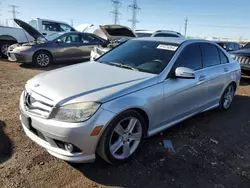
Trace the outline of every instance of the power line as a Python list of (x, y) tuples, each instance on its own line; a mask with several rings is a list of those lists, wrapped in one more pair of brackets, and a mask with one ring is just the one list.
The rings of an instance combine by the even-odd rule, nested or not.
[(248, 26), (232, 26), (224, 25), (226, 26), (214, 25), (206, 25), (200, 24), (202, 25), (198, 24), (199, 25), (194, 24), (190, 24), (191, 26), (204, 27), (209, 27), (220, 28), (224, 28), (239, 29), (250, 29), (250, 27)]
[(112, 4), (112, 5), (114, 8), (114, 10), (109, 12), (111, 13), (109, 14), (113, 14), (113, 22), (116, 26), (119, 22), (119, 17), (121, 14), (119, 11), (120, 6), (121, 8), (121, 2), (118, 0), (111, 0)]
[[(16, 18), (16, 14), (20, 13), (15, 9), (19, 8), (19, 6), (14, 5), (10, 5), (8, 6), (12, 8), (12, 10), (10, 11), (8, 11), (12, 13), (12, 19), (14, 20)], [(13, 27), (16, 27), (16, 24), (13, 20)]]
[(187, 34), (188, 19), (186, 16), (185, 23), (185, 29), (184, 27), (185, 31), (185, 38)]
[(132, 19), (127, 20), (132, 23), (132, 27), (131, 25), (132, 29), (136, 30), (134, 29), (136, 29), (136, 24), (140, 22), (137, 20), (137, 12), (142, 9), (138, 6), (137, 1), (138, 0), (133, 0), (133, 4), (127, 6), (132, 10)]

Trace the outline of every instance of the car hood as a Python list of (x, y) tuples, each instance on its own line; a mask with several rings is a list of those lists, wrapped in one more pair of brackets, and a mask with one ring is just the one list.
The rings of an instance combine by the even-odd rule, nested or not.
[(136, 36), (134, 32), (128, 27), (120, 25), (99, 25), (100, 29), (104, 32), (108, 40), (112, 40), (111, 41), (125, 37), (128, 38), (135, 38)]
[(105, 102), (113, 99), (127, 94), (143, 88), (157, 83), (157, 75), (146, 73), (136, 71), (117, 67), (97, 62), (92, 61), (90, 62), (82, 63), (51, 71), (41, 74), (28, 81), (26, 85), (26, 89), (31, 90), (53, 100), (55, 102), (65, 103), (69, 102), (94, 101)]
[(250, 49), (241, 49), (243, 50), (239, 50), (231, 52), (230, 53), (230, 54), (239, 55), (250, 55)]
[(94, 24), (81, 24), (77, 26), (76, 25), (75, 29), (80, 32), (87, 32), (90, 27), (94, 26)]
[(14, 19), (15, 22), (29, 34), (36, 40), (40, 37), (45, 39), (46, 40), (47, 40), (41, 33), (30, 25), (23, 21), (18, 19)]

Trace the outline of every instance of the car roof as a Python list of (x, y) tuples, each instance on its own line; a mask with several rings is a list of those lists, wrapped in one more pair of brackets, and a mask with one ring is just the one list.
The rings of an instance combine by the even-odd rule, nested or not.
[(184, 42), (188, 42), (186, 41), (193, 42), (205, 42), (212, 43), (211, 41), (200, 39), (189, 39), (185, 38), (169, 37), (144, 37), (142, 38), (137, 38), (132, 40), (135, 40), (150, 41), (162, 42), (166, 42), (171, 43), (178, 44), (178, 45)]

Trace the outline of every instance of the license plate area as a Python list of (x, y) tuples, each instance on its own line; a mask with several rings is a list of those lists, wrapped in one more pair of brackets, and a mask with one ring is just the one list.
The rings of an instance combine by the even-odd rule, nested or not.
[(22, 113), (21, 114), (21, 120), (25, 127), (29, 129), (30, 131), (31, 127), (31, 118), (27, 116)]

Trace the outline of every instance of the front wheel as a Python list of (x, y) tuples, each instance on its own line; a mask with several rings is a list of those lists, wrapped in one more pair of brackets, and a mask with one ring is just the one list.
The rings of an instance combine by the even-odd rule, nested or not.
[(104, 132), (100, 140), (97, 151), (100, 156), (106, 161), (112, 164), (122, 164), (126, 162), (131, 158), (141, 145), (146, 131), (146, 123), (143, 117), (137, 112), (133, 110), (129, 110), (117, 116), (108, 126)]
[(233, 100), (234, 94), (235, 96), (235, 91), (236, 89), (234, 84), (230, 84), (225, 90), (221, 98), (220, 103), (220, 109), (222, 109), (224, 111), (228, 110), (231, 106)]
[(0, 56), (4, 58), (7, 58), (7, 52), (10, 45), (15, 44), (12, 42), (1, 42), (0, 47)]
[(41, 51), (37, 52), (34, 56), (33, 60), (37, 65), (41, 67), (45, 67), (49, 66), (52, 62), (52, 57), (48, 52), (44, 51)]

